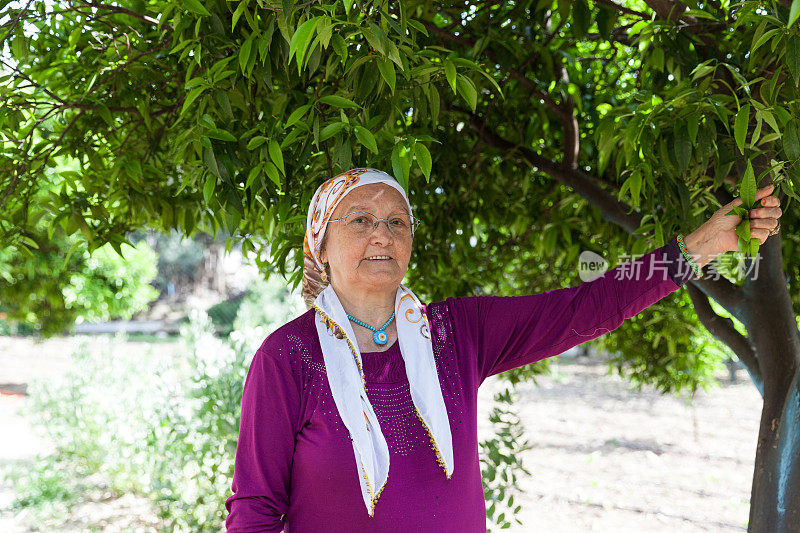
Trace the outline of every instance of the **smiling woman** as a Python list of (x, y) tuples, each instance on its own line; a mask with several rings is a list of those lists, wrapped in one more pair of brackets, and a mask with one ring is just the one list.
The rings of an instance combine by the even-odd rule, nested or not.
[[(486, 532), (486, 513), (477, 444), (477, 392), (486, 377), (562, 353), (574, 346), (610, 332), (696, 275), (690, 263), (704, 264), (731, 244), (722, 238), (735, 231), (723, 206), (709, 221), (687, 237), (688, 250), (672, 238), (669, 244), (580, 285), (531, 295), (451, 297), (425, 306), (402, 282), (410, 259), (416, 223), (405, 190), (389, 175), (376, 169), (354, 169), (325, 181), (316, 191), (309, 206), (304, 251), (303, 293), (309, 310), (270, 334), (253, 357), (244, 386), (240, 426), (231, 496), (226, 500), (228, 532), (435, 531)], [(763, 228), (775, 228), (772, 210), (765, 206)], [(767, 206), (778, 205), (762, 188), (758, 197)]]

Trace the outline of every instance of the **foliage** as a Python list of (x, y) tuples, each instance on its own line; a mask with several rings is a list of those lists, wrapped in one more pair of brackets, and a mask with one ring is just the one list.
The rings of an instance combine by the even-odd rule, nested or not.
[(233, 323), (243, 301), (248, 291), (243, 291), (209, 307), (206, 311), (218, 335), (225, 336), (229, 335), (234, 329)]
[[(531, 265), (546, 263), (562, 270), (582, 249), (637, 254), (664, 243), (668, 236), (696, 227), (741, 180), (744, 198), (753, 180), (773, 179), (792, 198), (798, 185), (797, 58), (800, 29), (787, 25), (788, 10), (779, 4), (702, 5), (683, 13), (680, 24), (660, 13), (653, 19), (641, 2), (626, 8), (581, 2), (477, 3), (462, 13), (460, 4), (334, 2), (296, 5), (247, 0), (236, 3), (158, 1), (84, 7), (63, 1), (58, 19), (43, 2), (26, 11), (8, 7), (4, 32), (10, 55), (0, 130), (5, 139), (2, 239), (20, 250), (55, 233), (81, 233), (89, 249), (107, 241), (118, 247), (127, 231), (150, 224), (184, 233), (226, 231), (247, 251), (259, 251), (259, 264), (300, 282), (305, 208), (321, 178), (357, 165), (390, 169), (407, 188), (422, 221), (409, 271), (410, 284), (429, 301), (488, 289), (501, 279), (512, 293), (563, 286), (562, 280), (529, 272)], [(784, 206), (785, 255), (795, 258), (794, 215)], [(611, 217), (598, 208), (612, 198), (636, 218)], [(800, 271), (790, 260), (790, 288), (797, 289)], [(800, 290), (790, 290), (796, 310), (800, 305)], [(39, 196), (41, 183), (50, 185), (46, 196)]]
[[(514, 498), (523, 492), (518, 487), (519, 478), (530, 473), (524, 466), (520, 454), (531, 447), (524, 438), (524, 428), (513, 407), (518, 395), (514, 388), (507, 388), (502, 392), (496, 393), (494, 397), (495, 404), (489, 418), (493, 426), (496, 436), (480, 442), (484, 494), (487, 504), (487, 518), (500, 529), (507, 529), (512, 525), (511, 518), (518, 524), (523, 524), (516, 516), (521, 509), (521, 505), (514, 505)], [(488, 531), (494, 530), (489, 526)]]
[(148, 495), (172, 531), (218, 531), (226, 515), (223, 502), (229, 494), (237, 441), (243, 382), (253, 355), (265, 336), (294, 316), (302, 299), (283, 294), (279, 280), (256, 284), (236, 320), (237, 330), (220, 340), (208, 316), (195, 312), (181, 329), (181, 340), (175, 353), (157, 353), (152, 346), (146, 350), (124, 350), (128, 337), (123, 334), (99, 340), (83, 338), (73, 352), (71, 369), (61, 382), (37, 381), (31, 382), (25, 413), (55, 446), (54, 454), (40, 458), (32, 472), (12, 471), (18, 491), (15, 507), (33, 509), (39, 523), (54, 526), (68, 515), (69, 508), (89, 486), (85, 483), (75, 483), (75, 479), (99, 473), (115, 495), (132, 492)]
[[(36, 419), (56, 448), (55, 455), (40, 459), (56, 463), (72, 475), (101, 474), (115, 494), (134, 492), (147, 495), (174, 531), (217, 531), (224, 518), (224, 495), (229, 492), (238, 433), (238, 420), (244, 376), (263, 328), (251, 332), (249, 338), (241, 334), (232, 335), (228, 344), (216, 339), (208, 318), (196, 314), (181, 332), (185, 348), (178, 352), (184, 356), (173, 359), (154, 354), (152, 350), (134, 352), (121, 349), (127, 337), (121, 335), (97, 351), (89, 351), (87, 340), (73, 352), (73, 366), (61, 384), (36, 383), (31, 386), (27, 415)], [(16, 507), (45, 503), (49, 498), (28, 496), (47, 480), (43, 474), (30, 476), (22, 483)], [(148, 379), (130, 379), (134, 376), (144, 377), (143, 368), (147, 369)], [(63, 489), (67, 494), (79, 488)], [(66, 498), (72, 502), (76, 498), (74, 494)]]
[(76, 239), (70, 238), (65, 241), (54, 240), (37, 252), (35, 261), (10, 249), (0, 249), (0, 276), (7, 274), (6, 283), (0, 283), (0, 309), (6, 314), (0, 332), (21, 334), (35, 332), (43, 334), (62, 333), (76, 323), (87, 321), (105, 321), (117, 318), (127, 319), (144, 308), (157, 297), (158, 291), (148, 284), (155, 278), (155, 254), (147, 243), (138, 243), (136, 247), (124, 247), (122, 257), (107, 245), (97, 249), (91, 254), (85, 250), (70, 254), (66, 251)]
[(279, 276), (273, 275), (267, 279), (259, 278), (255, 280), (250, 284), (234, 321), (234, 329), (238, 331), (266, 324), (280, 324), (298, 316), (306, 311), (302, 297), (295, 293), (290, 291), (285, 280)]
[(96, 249), (91, 255), (84, 250), (83, 255), (86, 262), (81, 270), (72, 274), (69, 284), (62, 289), (66, 306), (77, 310), (78, 321), (103, 322), (114, 318), (129, 319), (136, 313), (146, 308), (159, 294), (158, 290), (149, 285), (156, 275), (156, 253), (145, 243), (140, 243), (136, 248), (122, 248), (127, 254), (123, 257), (118, 254), (108, 245)]

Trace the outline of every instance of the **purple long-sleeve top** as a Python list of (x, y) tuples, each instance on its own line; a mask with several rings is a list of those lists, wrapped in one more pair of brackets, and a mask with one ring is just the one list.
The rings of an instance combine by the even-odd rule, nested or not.
[(453, 476), (448, 480), (437, 461), (428, 436), (414, 410), (402, 356), (397, 342), (384, 352), (361, 352), (368, 395), (389, 447), (390, 465), (387, 483), (376, 504), (373, 517), (369, 517), (361, 495), (353, 447), (333, 401), (311, 309), (272, 332), (253, 356), (244, 385), (239, 435), (231, 494), (226, 501), (228, 532), (278, 532), (397, 531), (486, 532), (486, 515), (479, 461), (477, 433), (477, 390), (487, 377), (558, 354), (619, 327), (626, 320), (677, 289), (694, 275), (674, 241), (581, 285), (531, 295), (451, 297), (425, 306), (431, 329), (436, 366), (451, 427), (454, 461)]

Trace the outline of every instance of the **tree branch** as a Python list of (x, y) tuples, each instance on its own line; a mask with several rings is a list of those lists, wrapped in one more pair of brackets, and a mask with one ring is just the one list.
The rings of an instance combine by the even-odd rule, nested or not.
[(737, 331), (732, 320), (718, 315), (711, 306), (707, 296), (696, 287), (691, 284), (687, 284), (688, 293), (692, 301), (699, 320), (715, 338), (729, 346), (746, 368), (753, 382), (763, 397), (763, 380), (757, 356), (749, 340)]
[[(469, 114), (468, 122), (486, 144), (502, 150), (507, 153), (513, 149), (536, 169), (541, 171), (567, 186), (586, 199), (602, 214), (603, 218), (632, 234), (640, 227), (642, 216), (620, 201), (613, 195), (602, 188), (598, 179), (578, 169), (569, 169), (543, 157), (527, 147), (514, 145), (487, 128), (485, 124), (475, 115)], [(729, 312), (738, 318), (742, 316), (742, 300), (738, 287), (720, 275), (719, 279), (694, 279), (689, 282), (721, 305)]]
[(623, 13), (640, 17), (646, 20), (650, 18), (647, 14), (642, 12), (638, 11), (619, 5), (614, 2), (610, 0), (596, 0), (596, 3), (602, 4), (611, 7), (617, 11)]
[[(109, 11), (115, 13), (127, 15), (152, 25), (158, 26), (158, 21), (150, 17), (120, 6), (108, 5), (97, 2), (83, 0), (83, 3), (94, 8)], [(173, 32), (173, 27), (165, 23), (162, 26)]]

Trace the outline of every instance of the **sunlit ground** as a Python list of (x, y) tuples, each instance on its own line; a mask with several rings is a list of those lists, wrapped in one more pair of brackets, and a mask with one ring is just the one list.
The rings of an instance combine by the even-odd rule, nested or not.
[[(518, 405), (533, 449), (524, 452), (524, 463), (533, 475), (524, 482), (526, 493), (517, 499), (524, 507), (519, 517), (525, 524), (506, 531), (582, 532), (586, 531), (641, 532), (745, 531), (748, 512), (748, 503), (757, 433), (760, 399), (754, 387), (744, 380), (733, 386), (723, 380), (723, 387), (710, 393), (699, 393), (693, 404), (652, 392), (630, 392), (628, 382), (608, 375), (604, 364), (596, 359), (563, 357), (552, 365), (553, 376), (539, 378), (539, 385), (520, 384)], [(103, 495), (102, 480), (97, 480), (98, 488), (87, 492), (85, 500), (72, 509), (72, 521), (58, 531), (154, 531), (158, 521), (152, 507), (142, 497), (109, 498)], [(56, 378), (67, 371), (73, 338), (54, 339), (37, 345), (27, 339), (0, 338), (0, 382), (24, 383), (34, 377)], [(0, 467), (11, 461), (27, 461), (48, 447), (17, 412), (25, 398), (0, 395)], [(486, 419), (493, 393), (500, 390), (497, 378), (490, 378), (483, 387), (479, 438), (487, 437), (491, 428)], [(23, 513), (15, 515), (7, 511), (0, 512), (0, 532), (34, 531)], [(6, 481), (0, 489), (0, 507), (5, 509), (15, 493)], [(154, 350), (166, 356), (180, 345), (158, 342)], [(130, 350), (142, 350), (144, 343), (129, 343)]]

